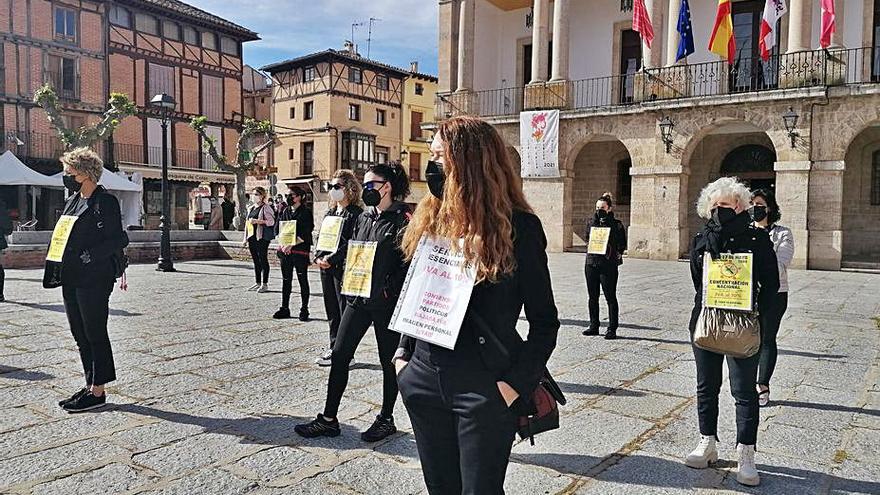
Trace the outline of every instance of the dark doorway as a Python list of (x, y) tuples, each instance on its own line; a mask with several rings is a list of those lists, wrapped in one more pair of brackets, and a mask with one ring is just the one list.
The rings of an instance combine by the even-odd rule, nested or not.
[(621, 32), (620, 75), (621, 75), (619, 92), (619, 96), (620, 103), (630, 103), (634, 101), (635, 91), (635, 74), (642, 68), (642, 45), (640, 37), (638, 33), (632, 30), (625, 30)]

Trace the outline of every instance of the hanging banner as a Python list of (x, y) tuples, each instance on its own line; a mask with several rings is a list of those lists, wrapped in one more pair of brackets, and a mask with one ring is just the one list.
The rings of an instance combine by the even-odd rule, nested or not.
[(718, 260), (712, 260), (709, 253), (705, 253), (703, 267), (703, 299), (705, 307), (745, 311), (753, 311), (753, 253), (722, 253)]
[(46, 260), (54, 262), (62, 262), (64, 252), (74, 225), (79, 217), (72, 215), (62, 215), (57, 222), (53, 231), (47, 255)]
[(341, 290), (341, 294), (356, 297), (369, 298), (371, 294), (372, 280), (372, 271), (378, 242), (374, 241), (349, 241)]
[(315, 249), (316, 251), (333, 253), (337, 251), (341, 235), (344, 218), (339, 216), (328, 216), (323, 219)]
[(559, 143), (559, 110), (548, 110), (544, 111), (529, 111), (520, 113), (521, 174), (522, 178), (537, 177), (559, 177), (558, 151)]
[(406, 277), (404, 285), (393, 314), (389, 328), (403, 334), (452, 350), (455, 346), (470, 299), (476, 278), (476, 266), (466, 261), (462, 253), (452, 250), (450, 242), (422, 236)]
[(588, 254), (606, 255), (606, 253), (611, 231), (610, 227), (591, 227), (590, 230), (588, 245)]
[(293, 220), (294, 221), (280, 221), (278, 240), (280, 246), (293, 246), (299, 243), (296, 236), (297, 221)]

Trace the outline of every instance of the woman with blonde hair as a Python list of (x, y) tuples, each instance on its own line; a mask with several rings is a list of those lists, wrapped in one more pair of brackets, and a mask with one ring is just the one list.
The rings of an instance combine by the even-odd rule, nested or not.
[[(473, 117), (455, 117), (440, 124), (431, 147), (432, 161), (428, 163), (427, 180), (431, 194), (422, 199), (403, 238), (402, 249), (411, 260), (424, 236), (461, 247), (457, 251), (475, 267), (475, 285), (467, 306), (467, 314), (459, 330), (453, 350), (404, 335), (395, 358), (401, 396), (410, 416), (428, 491), (432, 494), (501, 494), (516, 428), (516, 417), (530, 407), (528, 399), (540, 381), (555, 344), (560, 323), (552, 292), (544, 230), (523, 195), (517, 172), (509, 159), (504, 142), (492, 125)], [(523, 306), (529, 326), (527, 341), (521, 340), (515, 327)]]
[(329, 207), (322, 223), (326, 245), (320, 245), (316, 248), (315, 261), (320, 268), (322, 289), (325, 308), (329, 325), (329, 348), (315, 360), (319, 366), (330, 366), (332, 351), (337, 336), (340, 320), (345, 307), (346, 301), (341, 292), (344, 265), (348, 242), (351, 237), (357, 219), (363, 211), (361, 204), (361, 186), (352, 170), (342, 169), (336, 172), (328, 185)]

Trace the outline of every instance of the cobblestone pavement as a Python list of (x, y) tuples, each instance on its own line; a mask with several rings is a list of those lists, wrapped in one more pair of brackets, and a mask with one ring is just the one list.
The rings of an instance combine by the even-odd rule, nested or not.
[[(381, 379), (372, 335), (364, 340), (342, 407), (343, 434), (338, 438), (306, 441), (293, 434), (294, 424), (312, 418), (322, 407), (328, 372), (312, 364), (326, 342), (326, 322), (272, 321), (280, 293), (244, 293), (253, 280), (250, 265), (225, 260), (178, 263), (178, 274), (162, 274), (145, 265), (130, 268), (130, 291), (113, 293), (110, 327), (120, 379), (108, 390), (113, 406), (102, 413), (67, 415), (54, 404), (81, 385), (81, 370), (58, 290), (41, 290), (39, 270), (7, 270), (7, 296), (12, 302), (0, 305), (0, 493), (325, 494), (411, 494), (425, 491), (406, 411), (398, 401), (396, 419), (401, 432), (377, 445), (364, 445), (357, 436), (377, 414)], [(773, 385), (774, 406), (761, 411), (758, 459), (763, 485), (751, 491), (737, 485), (731, 471), (735, 454), (733, 402), (726, 387), (722, 392), (720, 443), (722, 461), (715, 469), (693, 470), (682, 465), (682, 457), (696, 442), (695, 372), (685, 327), (693, 291), (684, 263), (630, 260), (621, 268), (621, 340), (582, 337), (586, 314), (581, 254), (552, 255), (554, 286), (563, 324), (550, 366), (571, 401), (562, 410), (562, 428), (515, 447), (505, 489), (511, 494), (570, 493), (715, 493), (745, 491), (768, 494), (880, 493), (880, 321), (880, 275), (793, 271), (790, 307), (780, 335), (781, 354)], [(319, 296), (311, 304), (314, 317), (324, 318)], [(271, 285), (278, 291), (280, 273), (273, 268)], [(318, 296), (317, 273), (311, 277)]]

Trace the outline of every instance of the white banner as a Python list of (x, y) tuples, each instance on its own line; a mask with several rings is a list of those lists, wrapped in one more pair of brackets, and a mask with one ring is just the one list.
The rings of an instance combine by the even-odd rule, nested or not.
[(532, 177), (559, 177), (558, 151), (559, 143), (559, 110), (548, 110), (544, 111), (535, 111), (521, 112), (520, 119), (521, 169), (521, 176), (525, 178)]
[(471, 296), (476, 278), (476, 269), (474, 265), (465, 261), (462, 253), (453, 251), (449, 242), (423, 236), (411, 263), (404, 285), (389, 326), (393, 330), (448, 349), (454, 349)]

